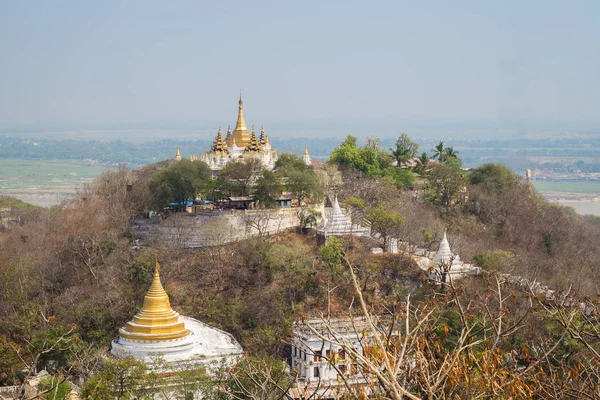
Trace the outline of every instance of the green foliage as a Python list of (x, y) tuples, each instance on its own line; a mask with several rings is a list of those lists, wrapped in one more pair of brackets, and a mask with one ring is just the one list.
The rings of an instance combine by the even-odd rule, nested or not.
[(468, 176), (468, 179), (471, 184), (478, 185), (482, 185), (487, 189), (493, 191), (498, 191), (513, 185), (519, 181), (519, 176), (513, 173), (509, 168), (502, 164), (487, 163), (471, 171)]
[(330, 268), (334, 276), (334, 277), (338, 277), (341, 273), (343, 269), (342, 265), (342, 261), (344, 254), (344, 250), (342, 242), (338, 238), (334, 236), (328, 236), (325, 244), (318, 249), (318, 254), (325, 262)]
[(345, 200), (346, 205), (352, 208), (361, 209), (361, 210), (365, 208), (367, 206), (366, 205), (365, 201), (359, 198), (355, 197), (350, 197)]
[(156, 250), (147, 247), (142, 250), (133, 260), (129, 266), (130, 277), (130, 281), (135, 284), (138, 284), (142, 286), (148, 286), (152, 281), (153, 274), (156, 257)]
[(279, 359), (269, 356), (263, 355), (259, 357), (254, 357), (248, 356), (243, 358), (233, 371), (229, 375), (223, 384), (222, 390), (224, 398), (233, 399), (262, 399), (266, 400), (287, 398), (287, 393), (294, 381), (291, 375), (286, 372), (286, 363)]
[(229, 196), (248, 196), (252, 194), (254, 185), (263, 172), (264, 168), (260, 160), (253, 158), (248, 158), (237, 161), (232, 161), (227, 163), (224, 168), (220, 170), (217, 179), (221, 191)]
[(433, 240), (433, 234), (426, 229), (425, 228), (421, 228), (421, 230), (420, 230), (423, 236), (423, 239), (426, 245), (428, 246), (432, 244)]
[(276, 200), (280, 196), (283, 186), (279, 178), (275, 172), (266, 169), (262, 171), (262, 175), (257, 179), (254, 193), (260, 205), (267, 207), (271, 207), (277, 204)]
[[(61, 324), (56, 324), (45, 329), (35, 332), (33, 339), (30, 344), (31, 354), (40, 354), (38, 361), (38, 367), (49, 370), (68, 365), (72, 356), (74, 350), (81, 341), (76, 331), (76, 326), (69, 326)], [(50, 320), (51, 322), (55, 319), (51, 316)]]
[(158, 374), (151, 372), (143, 361), (137, 360), (132, 357), (121, 359), (109, 358), (102, 365), (102, 370), (86, 382), (83, 388), (83, 397), (88, 399), (101, 400), (128, 400), (137, 398), (146, 399), (152, 398), (152, 395), (162, 383)]
[(458, 152), (452, 147), (444, 147), (444, 142), (440, 141), (433, 149), (433, 158), (437, 160), (441, 163), (452, 168), (458, 169), (462, 168), (462, 160), (458, 156)]
[(396, 141), (396, 148), (392, 149), (392, 153), (398, 164), (399, 167), (401, 163), (404, 163), (413, 158), (418, 154), (419, 147), (417, 143), (411, 140), (409, 136), (405, 133), (402, 133)]
[(390, 168), (384, 171), (384, 175), (390, 178), (398, 189), (405, 188), (411, 188), (414, 184), (415, 178), (413, 173), (409, 169), (399, 168)]
[(398, 213), (392, 210), (389, 210), (381, 205), (368, 211), (366, 217), (370, 224), (372, 233), (380, 234), (386, 244), (388, 236), (394, 235), (403, 223), (404, 220)]
[(442, 206), (448, 211), (451, 206), (459, 201), (459, 195), (465, 187), (465, 183), (464, 179), (459, 171), (453, 168), (440, 164), (436, 164), (427, 172), (427, 182), (426, 186), (427, 192), (427, 198), (432, 204)]
[(553, 254), (554, 252), (554, 239), (551, 231), (546, 231), (542, 233), (542, 237), (543, 241), (542, 241), (544, 249), (548, 254)]
[(71, 387), (68, 381), (61, 375), (57, 374), (45, 378), (41, 380), (37, 387), (39, 392), (48, 391), (44, 396), (45, 399), (50, 400), (65, 400), (71, 391)]
[(303, 159), (294, 154), (288, 153), (284, 153), (280, 155), (275, 163), (274, 168), (277, 172), (281, 173), (283, 176), (287, 176), (290, 172), (297, 171), (306, 171), (313, 170), (313, 167), (305, 164)]
[(497, 270), (501, 272), (510, 272), (515, 265), (517, 261), (515, 254), (509, 251), (499, 250), (494, 250), (494, 251), (485, 253), (483, 252), (476, 252), (474, 258), (475, 264), (485, 270), (491, 271), (492, 270)]
[(34, 206), (28, 203), (26, 203), (18, 199), (12, 197), (4, 196), (0, 196), (0, 207), (8, 207), (20, 209), (25, 209), (34, 207)]
[(343, 167), (353, 169), (363, 173), (369, 176), (376, 176), (381, 175), (383, 169), (389, 167), (389, 156), (382, 149), (378, 148), (376, 143), (369, 144), (361, 148), (357, 146), (357, 138), (349, 134), (345, 141), (341, 143), (339, 147), (336, 147), (330, 155), (329, 162), (337, 164)]
[(149, 185), (153, 198), (154, 205), (157, 209), (161, 209), (174, 202), (182, 204), (189, 200), (194, 199), (200, 192), (204, 184), (210, 177), (210, 171), (205, 162), (194, 162), (184, 159), (181, 160), (172, 162), (162, 171), (152, 178)]

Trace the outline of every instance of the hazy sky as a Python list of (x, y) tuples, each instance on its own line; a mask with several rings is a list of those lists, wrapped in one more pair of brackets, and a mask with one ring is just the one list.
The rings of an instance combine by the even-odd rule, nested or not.
[(308, 122), (418, 120), (507, 120), (600, 121), (600, 1), (531, 1), (272, 1), (28, 1), (0, 0), (0, 123), (195, 123), (215, 120), (224, 125), (235, 122), (237, 96), (242, 88), (248, 121), (304, 121)]

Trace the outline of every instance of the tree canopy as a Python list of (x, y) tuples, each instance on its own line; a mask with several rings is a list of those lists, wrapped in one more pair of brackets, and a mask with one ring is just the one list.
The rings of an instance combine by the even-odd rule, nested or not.
[(210, 179), (210, 170), (205, 162), (193, 162), (183, 159), (179, 161), (173, 161), (163, 170), (153, 177), (149, 184), (150, 191), (153, 197), (155, 207), (161, 209), (174, 202), (179, 204), (183, 204), (189, 200), (193, 200), (201, 190), (204, 183)]

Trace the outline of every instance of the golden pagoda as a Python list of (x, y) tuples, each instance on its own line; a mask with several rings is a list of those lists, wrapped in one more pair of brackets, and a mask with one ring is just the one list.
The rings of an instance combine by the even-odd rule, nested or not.
[(238, 146), (245, 147), (247, 146), (250, 140), (250, 136), (244, 119), (243, 110), (243, 103), (242, 98), (240, 93), (240, 95), (238, 112), (238, 116), (235, 129), (233, 132), (233, 138), (235, 142)]
[(223, 140), (222, 135), (221, 129), (220, 126), (216, 137), (210, 150), (216, 153), (227, 153), (227, 145), (226, 140)]
[(240, 94), (238, 114), (235, 130), (232, 132), (229, 125), (224, 139), (220, 126), (216, 136), (209, 150), (205, 154), (203, 159), (212, 171), (220, 171), (229, 161), (237, 161), (249, 158), (260, 160), (264, 167), (272, 170), (277, 159), (277, 154), (269, 142), (269, 139), (264, 129), (264, 124), (261, 128), (260, 137), (256, 134), (254, 124), (250, 135), (243, 114), (243, 102)]
[(233, 135), (230, 128), (230, 125), (228, 125), (228, 127), (225, 140), (228, 147), (231, 147), (234, 142)]
[(141, 310), (135, 314), (132, 320), (126, 323), (124, 327), (119, 330), (119, 335), (112, 343), (110, 354), (118, 358), (132, 357), (153, 364), (159, 356), (167, 364), (160, 367), (162, 371), (177, 370), (199, 364), (210, 370), (217, 369), (235, 364), (244, 351), (232, 335), (189, 317), (181, 316), (171, 308), (169, 297), (161, 285), (158, 260), (156, 262), (153, 281), (145, 296)]
[(252, 131), (249, 142), (246, 146), (245, 151), (250, 152), (256, 152), (260, 151), (261, 145), (260, 147), (260, 142), (258, 141), (253, 125)]
[(154, 276), (151, 286), (145, 296), (142, 308), (139, 312), (135, 314), (132, 320), (126, 323), (124, 327), (119, 330), (119, 335), (123, 338), (130, 340), (145, 342), (151, 342), (167, 340), (175, 340), (183, 338), (191, 334), (185, 326), (178, 313), (171, 308), (169, 298), (161, 283), (159, 271), (160, 267), (158, 261), (156, 261)]
[(261, 130), (259, 142), (260, 142), (260, 146), (263, 147), (268, 144), (269, 144), (268, 136), (266, 134), (264, 129), (264, 125), (261, 125)]
[(174, 158), (175, 160), (180, 161), (182, 159), (179, 146), (178, 145), (176, 152), (176, 156)]

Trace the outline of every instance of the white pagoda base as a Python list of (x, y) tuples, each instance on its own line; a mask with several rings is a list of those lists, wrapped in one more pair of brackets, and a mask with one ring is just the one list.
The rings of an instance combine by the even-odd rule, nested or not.
[(210, 370), (235, 364), (243, 353), (243, 349), (231, 334), (205, 324), (193, 318), (182, 316), (186, 329), (190, 330), (191, 334), (183, 338), (169, 341), (164, 340), (151, 342), (130, 340), (120, 337), (112, 341), (111, 355), (121, 358), (130, 356), (148, 363), (161, 359), (173, 366), (181, 366), (199, 364)]

